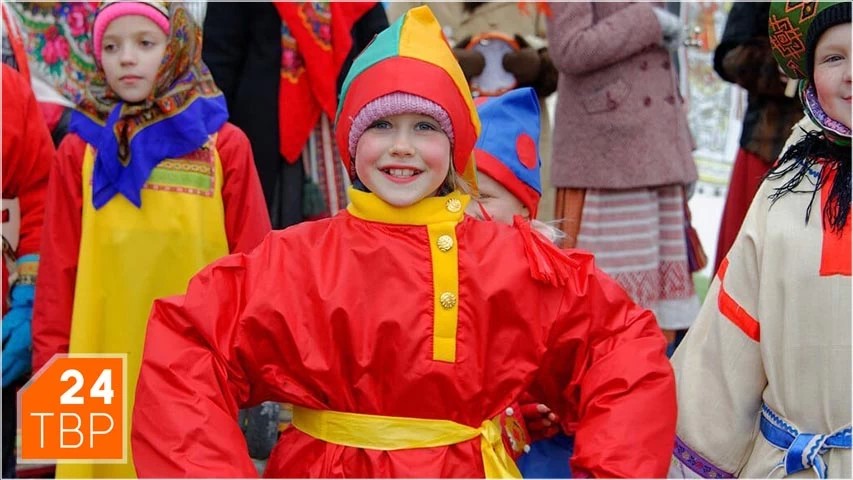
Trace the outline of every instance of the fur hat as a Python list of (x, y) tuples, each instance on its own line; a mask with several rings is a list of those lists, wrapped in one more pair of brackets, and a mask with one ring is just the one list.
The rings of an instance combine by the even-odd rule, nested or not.
[(477, 170), (496, 180), (516, 197), (528, 209), (531, 218), (536, 218), (541, 192), (541, 181), (540, 177), (541, 159), (539, 155), (540, 115), (539, 101), (533, 88), (527, 87), (512, 90), (497, 97), (480, 97), (477, 101), (477, 108), (482, 124), (482, 132), (474, 148)]
[(116, 0), (108, 0), (101, 3), (98, 8), (93, 25), (93, 40), (94, 54), (97, 60), (101, 62), (101, 50), (103, 35), (110, 23), (120, 17), (130, 15), (139, 15), (147, 18), (154, 23), (168, 36), (170, 32), (170, 25), (168, 7), (165, 2), (131, 2)]
[(343, 84), (336, 119), (336, 140), (341, 157), (350, 175), (354, 176), (354, 147), (367, 125), (360, 117), (368, 118), (381, 111), (383, 115), (395, 112), (425, 113), (438, 121), (451, 141), (453, 167), (459, 175), (476, 189), (475, 165), (471, 153), (480, 129), (480, 124), (467, 82), (435, 17), (426, 5), (410, 10), (377, 36), (354, 61)]

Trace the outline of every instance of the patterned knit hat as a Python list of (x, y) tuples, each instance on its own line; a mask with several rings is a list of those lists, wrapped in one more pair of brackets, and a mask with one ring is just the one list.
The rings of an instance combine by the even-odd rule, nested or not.
[(788, 77), (796, 79), (811, 78), (813, 70), (813, 56), (817, 41), (823, 32), (833, 26), (851, 21), (851, 8), (849, 0), (842, 1), (814, 1), (808, 2), (798, 1), (772, 2), (770, 7), (769, 26), (769, 35), (773, 53), (777, 61)]
[(375, 121), (381, 118), (404, 113), (416, 113), (426, 115), (435, 119), (449, 139), (452, 147), (454, 138), (452, 124), (446, 111), (439, 105), (425, 98), (412, 94), (396, 92), (378, 98), (370, 102), (360, 110), (353, 121), (349, 135), (349, 155), (354, 158), (358, 140), (364, 132)]
[(786, 2), (773, 2), (770, 7), (769, 26), (770, 41), (773, 53), (784, 72), (791, 78), (799, 79), (799, 96), (806, 113), (815, 123), (821, 127), (826, 137), (833, 143), (843, 146), (850, 145), (851, 129), (847, 126), (826, 114), (819, 102), (813, 82), (814, 60), (814, 52), (821, 35), (828, 29), (836, 25), (851, 22), (851, 5), (849, 0), (840, 1)]
[(117, 0), (105, 0), (98, 8), (93, 26), (94, 55), (99, 62), (101, 61), (101, 50), (103, 35), (110, 23), (118, 18), (129, 15), (136, 15), (146, 17), (154, 23), (168, 36), (170, 32), (169, 12), (167, 3), (150, 1), (142, 2), (132, 2)]
[[(407, 104), (407, 112), (426, 114), (436, 119), (451, 140), (454, 169), (476, 190), (476, 169), (471, 153), (480, 129), (480, 124), (467, 82), (435, 17), (426, 5), (410, 10), (377, 36), (355, 60), (343, 84), (336, 119), (336, 139), (345, 167), (354, 176), (353, 154), (354, 146), (366, 126), (359, 120), (362, 110), (403, 113), (399, 106)], [(405, 96), (393, 96), (372, 104), (376, 100), (393, 93), (409, 94)]]
[(483, 173), (496, 180), (522, 202), (529, 212), (531, 218), (536, 218), (541, 192), (541, 183), (540, 176), (541, 160), (539, 156), (540, 114), (539, 100), (533, 88), (526, 87), (509, 91), (498, 97), (480, 97), (477, 101), (477, 108), (482, 124), (482, 133), (473, 149), (478, 171)]

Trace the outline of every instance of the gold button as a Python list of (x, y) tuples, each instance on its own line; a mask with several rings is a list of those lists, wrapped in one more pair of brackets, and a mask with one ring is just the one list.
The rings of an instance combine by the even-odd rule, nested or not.
[(454, 213), (458, 213), (462, 208), (462, 203), (459, 199), (453, 198), (446, 201), (446, 208), (449, 212)]
[(440, 235), (437, 240), (437, 246), (441, 252), (446, 252), (450, 251), (453, 247), (454, 243), (453, 238), (449, 235)]
[(440, 295), (440, 302), (443, 308), (448, 309), (453, 308), (456, 304), (456, 296), (452, 293), (446, 292)]

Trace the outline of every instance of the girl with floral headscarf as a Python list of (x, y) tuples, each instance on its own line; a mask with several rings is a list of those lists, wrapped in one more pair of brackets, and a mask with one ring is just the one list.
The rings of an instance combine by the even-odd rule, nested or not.
[[(38, 369), (57, 353), (127, 353), (129, 409), (133, 406), (136, 381), (152, 299), (182, 292), (188, 279), (202, 266), (229, 253), (247, 251), (257, 245), (270, 228), (248, 141), (239, 129), (228, 123), (224, 99), (200, 58), (201, 32), (181, 3), (104, 1), (99, 7), (93, 25), (94, 54), (99, 68), (71, 121), (69, 134), (60, 145), (48, 189), (40, 276), (33, 320), (34, 368)], [(56, 476), (135, 477), (131, 454), (126, 464), (59, 464)]]
[(769, 19), (770, 45), (781, 68), (789, 78), (799, 79), (800, 100), (817, 128), (807, 132), (784, 152), (757, 192), (736, 241), (721, 264), (699, 317), (672, 358), (677, 377), (679, 409), (678, 435), (671, 473), (675, 476), (771, 478), (778, 475), (850, 478), (851, 472), (851, 176), (850, 137), (851, 115), (851, 2), (772, 2)]

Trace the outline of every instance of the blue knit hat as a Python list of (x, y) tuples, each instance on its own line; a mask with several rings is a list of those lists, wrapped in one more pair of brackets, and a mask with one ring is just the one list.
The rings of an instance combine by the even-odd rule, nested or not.
[(480, 119), (482, 131), (474, 148), (477, 170), (496, 180), (522, 202), (529, 212), (531, 217), (535, 219), (542, 190), (540, 177), (541, 159), (539, 155), (540, 113), (539, 101), (533, 88), (526, 87), (513, 90), (496, 97), (480, 97), (475, 101)]

